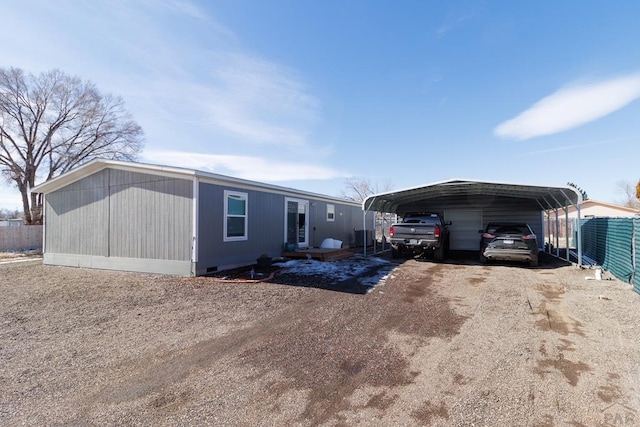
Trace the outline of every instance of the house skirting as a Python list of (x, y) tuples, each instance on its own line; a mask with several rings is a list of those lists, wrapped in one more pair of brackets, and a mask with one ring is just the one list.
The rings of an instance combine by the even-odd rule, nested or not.
[(113, 270), (120, 270), (136, 272), (166, 274), (184, 276), (190, 276), (192, 269), (191, 261), (130, 258), (70, 254), (44, 253), (42, 262), (46, 265), (53, 265)]

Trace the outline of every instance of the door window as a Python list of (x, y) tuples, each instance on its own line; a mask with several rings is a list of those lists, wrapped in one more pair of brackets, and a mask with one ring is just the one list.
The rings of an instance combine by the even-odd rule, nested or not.
[(286, 198), (285, 233), (285, 241), (290, 244), (296, 244), (300, 247), (308, 247), (309, 202), (305, 200), (293, 199)]

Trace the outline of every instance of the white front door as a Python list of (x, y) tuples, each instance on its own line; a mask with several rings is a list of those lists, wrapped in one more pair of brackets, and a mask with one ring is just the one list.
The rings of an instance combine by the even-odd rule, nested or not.
[(300, 248), (308, 247), (309, 235), (309, 201), (299, 199), (285, 198), (285, 242), (291, 244), (297, 244)]

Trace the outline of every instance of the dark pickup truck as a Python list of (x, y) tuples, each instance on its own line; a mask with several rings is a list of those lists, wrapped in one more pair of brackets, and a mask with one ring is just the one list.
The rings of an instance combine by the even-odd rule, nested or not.
[(402, 222), (394, 223), (390, 228), (390, 242), (392, 249), (392, 258), (402, 257), (405, 253), (420, 254), (431, 252), (436, 261), (443, 261), (449, 245), (449, 232), (447, 227), (452, 222), (444, 222), (440, 215), (433, 213), (409, 213), (404, 216)]

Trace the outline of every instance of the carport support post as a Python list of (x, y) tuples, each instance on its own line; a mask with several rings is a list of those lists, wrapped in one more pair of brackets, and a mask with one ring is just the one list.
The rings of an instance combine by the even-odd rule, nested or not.
[(558, 208), (555, 208), (554, 211), (556, 214), (556, 235), (554, 236), (556, 239), (556, 257), (560, 258), (560, 248), (557, 246), (560, 246), (560, 237), (558, 237), (558, 233), (560, 232), (560, 229), (558, 221)]
[(373, 242), (373, 255), (377, 254), (378, 250), (377, 243), (376, 235), (377, 223), (376, 224), (377, 218), (377, 212), (375, 212), (373, 216), (373, 228), (372, 232)]
[[(536, 200), (536, 201), (542, 210), (541, 212), (542, 226), (542, 231), (544, 235), (543, 244), (543, 251), (547, 252), (546, 244), (548, 241), (550, 245), (550, 238), (548, 237), (550, 234), (549, 228), (548, 211), (542, 203), (538, 200)], [(545, 226), (545, 221), (546, 219), (547, 227), (547, 231), (545, 234), (544, 224)], [(546, 202), (544, 198), (542, 199)]]
[(367, 254), (366, 237), (366, 218), (367, 210), (363, 210), (363, 249), (364, 255), (366, 258)]
[[(373, 254), (375, 255), (377, 252), (377, 241), (375, 237), (376, 227), (376, 223), (378, 212), (376, 211), (373, 216), (372, 221), (372, 236), (374, 237), (373, 242)], [(366, 228), (364, 231), (365, 235), (366, 235)], [(366, 240), (366, 236), (365, 237)]]
[(576, 207), (577, 209), (577, 240), (576, 244), (578, 253), (578, 267), (582, 266), (582, 250), (581, 221), (581, 212), (580, 208), (581, 204), (579, 202)]
[(569, 248), (570, 248), (569, 243), (569, 227), (568, 223), (569, 219), (568, 214), (568, 207), (564, 205), (565, 227), (565, 239), (566, 257), (566, 261), (568, 262), (570, 261)]
[[(570, 262), (570, 256), (569, 251), (570, 247), (569, 242), (569, 209), (568, 211), (569, 205), (573, 205), (572, 199), (563, 191), (561, 191), (565, 199), (564, 209), (565, 215), (565, 222), (566, 244), (566, 258), (567, 262)], [(576, 194), (578, 197), (578, 202), (581, 203), (581, 195), (576, 192)]]
[[(556, 236), (556, 257), (560, 258), (559, 257), (559, 235), (558, 237), (559, 230), (559, 226), (558, 221), (559, 223), (558, 214), (558, 206), (561, 206), (561, 204), (556, 197), (552, 194), (550, 194), (551, 198), (556, 202), (555, 208), (554, 206), (556, 221), (555, 220)], [(567, 246), (566, 250), (568, 251), (569, 248)], [(566, 194), (565, 197), (566, 199)]]
[(550, 214), (551, 214), (550, 210), (546, 210), (547, 224), (547, 242), (548, 240), (547, 251), (550, 255), (551, 253), (552, 242), (551, 233), (550, 218), (551, 218)]
[(384, 234), (385, 226), (385, 214), (383, 213), (381, 213), (381, 252), (384, 252), (385, 250), (385, 238)]

